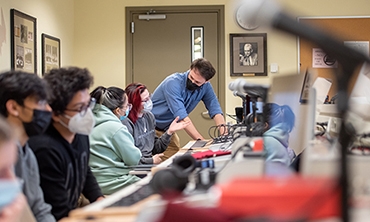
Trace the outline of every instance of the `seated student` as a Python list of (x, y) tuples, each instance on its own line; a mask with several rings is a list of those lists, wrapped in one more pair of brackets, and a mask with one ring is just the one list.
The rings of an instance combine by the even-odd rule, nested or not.
[(104, 194), (111, 194), (127, 186), (140, 180), (137, 176), (128, 174), (131, 169), (127, 166), (134, 166), (139, 163), (141, 156), (140, 150), (135, 146), (133, 138), (127, 129), (120, 120), (125, 119), (130, 111), (131, 104), (128, 103), (127, 95), (123, 89), (116, 87), (111, 87), (107, 88), (100, 86), (91, 92), (91, 96), (96, 99), (97, 103), (94, 108), (93, 112), (96, 123), (91, 135), (90, 136), (90, 159), (89, 164)]
[(93, 78), (88, 70), (75, 67), (64, 68), (53, 69), (44, 76), (49, 90), (49, 103), (52, 109), (52, 122), (49, 126), (44, 134), (37, 136), (31, 137), (29, 141), (30, 146), (34, 152), (39, 164), (41, 186), (44, 192), (45, 202), (52, 204), (52, 213), (57, 220), (68, 216), (69, 212), (77, 207), (80, 195), (83, 194), (91, 203), (104, 198), (100, 188), (88, 165), (90, 153), (90, 148), (88, 135), (92, 131), (94, 124), (94, 118), (90, 107), (94, 104), (89, 95), (89, 88), (93, 82)]
[[(10, 126), (3, 117), (0, 117), (0, 186), (3, 188), (0, 191), (0, 197), (4, 198), (4, 196), (9, 195), (9, 189), (10, 191), (10, 195), (14, 188), (12, 187), (5, 186), (5, 183), (16, 180), (13, 169), (15, 163), (17, 159), (17, 150), (16, 143), (13, 137), (13, 132)], [(20, 221), (22, 213), (26, 205), (26, 200), (23, 194), (20, 192), (9, 204), (1, 202), (0, 207), (0, 222), (11, 222)]]
[(286, 163), (290, 164), (296, 156), (293, 150), (288, 146), (289, 140), (289, 134), (294, 126), (295, 116), (289, 106), (280, 106), (274, 103), (268, 103), (264, 105), (263, 114), (257, 114), (257, 122), (253, 122), (249, 124), (248, 129), (248, 136), (257, 137), (264, 136), (264, 141), (265, 149), (267, 153), (267, 160), (270, 161)]
[(267, 124), (266, 125), (266, 130), (263, 134), (264, 144), (265, 150), (267, 154), (266, 161), (279, 162), (287, 166), (289, 166), (293, 159), (295, 155), (293, 150), (289, 148), (289, 134), (292, 130), (294, 126), (295, 122), (295, 116), (293, 112), (289, 106), (285, 105), (281, 106), (277, 104), (273, 103), (266, 103), (263, 108), (263, 118)]
[(156, 137), (155, 126), (155, 120), (154, 115), (150, 112), (153, 106), (149, 92), (146, 86), (140, 83), (132, 83), (127, 86), (125, 90), (127, 94), (129, 103), (132, 103), (132, 108), (127, 118), (122, 121), (134, 138), (135, 142), (135, 146), (139, 148), (142, 154), (140, 161), (141, 164), (158, 164), (162, 162), (162, 159), (160, 158), (170, 142), (171, 137), (173, 133), (186, 127), (190, 123), (185, 121), (178, 121), (179, 117), (175, 118), (172, 122), (167, 131), (160, 137)]
[(18, 158), (14, 168), (16, 176), (23, 180), (23, 192), (27, 199), (28, 204), (36, 220), (43, 222), (56, 221), (51, 213), (51, 206), (44, 201), (44, 195), (40, 185), (40, 181), (38, 164), (34, 154), (29, 146), (28, 140), (30, 136), (41, 134), (47, 127), (51, 119), (51, 109), (46, 100), (47, 94), (45, 82), (41, 78), (34, 74), (18, 71), (11, 71), (0, 74), (0, 114), (4, 116), (9, 124), (17, 131), (17, 138)]

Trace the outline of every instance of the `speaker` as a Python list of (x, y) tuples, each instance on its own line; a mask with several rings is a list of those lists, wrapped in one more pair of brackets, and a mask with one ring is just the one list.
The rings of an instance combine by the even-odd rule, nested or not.
[(164, 195), (174, 193), (180, 193), (185, 189), (188, 182), (188, 177), (194, 170), (196, 168), (197, 162), (194, 157), (189, 154), (185, 154), (175, 158), (169, 169), (160, 170), (154, 174), (152, 179), (149, 184), (155, 192)]

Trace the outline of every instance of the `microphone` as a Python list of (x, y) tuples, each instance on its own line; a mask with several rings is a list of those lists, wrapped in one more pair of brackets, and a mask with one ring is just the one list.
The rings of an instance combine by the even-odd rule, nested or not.
[(247, 83), (244, 79), (240, 78), (239, 78), (234, 81), (229, 83), (229, 89), (232, 91), (234, 91), (234, 96), (236, 96), (236, 93), (241, 94), (245, 93), (250, 97), (254, 98), (255, 97), (260, 97), (264, 100), (262, 101), (266, 101), (267, 91), (269, 87), (268, 85), (260, 85), (251, 83)]
[(299, 36), (316, 44), (328, 54), (332, 57), (338, 60), (339, 63), (344, 67), (354, 67), (364, 62), (370, 62), (370, 58), (360, 52), (348, 47), (333, 37), (318, 29), (299, 22), (289, 16), (282, 11), (277, 3), (271, 0), (248, 0), (248, 4), (243, 5), (245, 14), (244, 19), (249, 22), (253, 22), (259, 25), (269, 25), (282, 31)]
[(235, 91), (234, 90), (233, 95), (239, 97), (244, 100), (246, 99), (247, 94), (238, 92), (239, 91)]

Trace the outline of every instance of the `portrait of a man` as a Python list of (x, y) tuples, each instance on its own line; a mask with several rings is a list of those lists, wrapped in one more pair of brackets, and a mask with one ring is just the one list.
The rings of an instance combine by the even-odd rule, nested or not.
[(257, 66), (258, 64), (258, 55), (257, 51), (258, 51), (257, 47), (257, 43), (252, 43), (246, 42), (248, 43), (240, 43), (240, 56), (239, 54), (240, 64), (242, 66)]

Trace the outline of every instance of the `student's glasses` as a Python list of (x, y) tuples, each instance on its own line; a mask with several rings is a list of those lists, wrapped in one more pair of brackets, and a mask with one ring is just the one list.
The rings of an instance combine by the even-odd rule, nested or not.
[(94, 107), (96, 103), (96, 102), (95, 98), (91, 98), (88, 104), (86, 105), (81, 106), (79, 109), (67, 109), (67, 108), (64, 110), (70, 111), (77, 112), (82, 116), (84, 116), (86, 113), (89, 107), (92, 110)]

